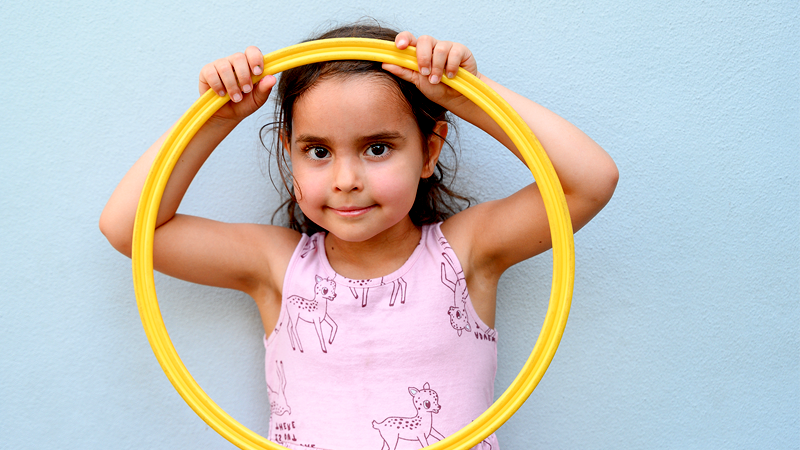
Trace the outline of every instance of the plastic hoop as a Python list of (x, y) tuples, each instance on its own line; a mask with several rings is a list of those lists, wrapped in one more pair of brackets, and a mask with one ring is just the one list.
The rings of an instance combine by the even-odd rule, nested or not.
[[(466, 450), (473, 447), (492, 433), (514, 414), (530, 395), (547, 369), (560, 342), (570, 309), (574, 278), (574, 245), (572, 228), (565, 197), (555, 171), (541, 145), (526, 124), (502, 97), (473, 75), (460, 68), (454, 79), (443, 78), (443, 82), (460, 92), (489, 114), (507, 134), (520, 151), (538, 184), (544, 203), (551, 232), (553, 252), (553, 280), (548, 308), (544, 323), (530, 357), (509, 387), (484, 413), (458, 432), (425, 448), (432, 450)], [(153, 270), (153, 244), (156, 219), (164, 189), (178, 159), (188, 143), (208, 118), (229, 100), (209, 90), (194, 103), (178, 122), (166, 140), (151, 168), (139, 201), (133, 235), (132, 260), (134, 285), (140, 314), (147, 337), (158, 361), (171, 383), (191, 408), (214, 430), (241, 449), (285, 449), (248, 429), (227, 414), (203, 392), (181, 361), (169, 337), (160, 312), (156, 295)], [(264, 56), (264, 75), (277, 73), (298, 66), (323, 61), (353, 59), (390, 63), (418, 71), (415, 49), (398, 50), (391, 41), (355, 38), (341, 38), (314, 41), (291, 46)]]

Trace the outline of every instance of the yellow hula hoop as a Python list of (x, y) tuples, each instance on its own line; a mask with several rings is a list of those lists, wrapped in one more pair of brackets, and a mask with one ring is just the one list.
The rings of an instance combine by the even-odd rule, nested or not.
[[(574, 278), (574, 246), (572, 228), (565, 198), (555, 171), (540, 143), (517, 113), (494, 91), (472, 74), (460, 69), (456, 76), (441, 80), (467, 97), (485, 111), (500, 125), (520, 151), (538, 184), (545, 206), (551, 232), (553, 252), (553, 279), (548, 309), (541, 331), (529, 358), (515, 379), (499, 399), (480, 416), (461, 430), (443, 440), (426, 447), (431, 450), (466, 450), (476, 445), (497, 429), (516, 412), (533, 391), (551, 362), (564, 331), (571, 302)], [(139, 310), (146, 334), (156, 357), (169, 380), (187, 403), (207, 424), (240, 449), (285, 449), (246, 428), (225, 412), (204, 393), (183, 364), (170, 340), (159, 309), (153, 276), (153, 243), (156, 219), (165, 186), (178, 159), (188, 143), (199, 129), (230, 97), (220, 97), (210, 90), (195, 102), (181, 118), (168, 137), (153, 164), (143, 189), (137, 211), (133, 235), (132, 261), (134, 286)], [(264, 75), (277, 73), (298, 66), (322, 61), (351, 59), (379, 61), (418, 70), (414, 47), (399, 51), (392, 42), (372, 39), (343, 38), (314, 41), (291, 46), (266, 55)]]

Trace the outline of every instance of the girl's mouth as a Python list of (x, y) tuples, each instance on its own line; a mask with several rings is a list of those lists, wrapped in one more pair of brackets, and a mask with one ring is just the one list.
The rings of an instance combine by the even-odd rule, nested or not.
[(354, 217), (359, 216), (365, 214), (371, 210), (376, 206), (374, 205), (365, 207), (351, 206), (345, 206), (336, 208), (330, 207), (330, 209), (340, 216), (347, 217)]

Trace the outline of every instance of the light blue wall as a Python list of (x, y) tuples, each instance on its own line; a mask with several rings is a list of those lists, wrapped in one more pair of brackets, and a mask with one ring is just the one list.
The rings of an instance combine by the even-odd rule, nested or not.
[[(128, 260), (113, 251), (96, 228), (99, 214), (116, 183), (144, 149), (195, 100), (197, 71), (204, 63), (255, 43), (266, 52), (297, 42), (330, 19), (346, 21), (368, 14), (409, 29), (466, 42), (477, 55), (481, 71), (565, 116), (599, 142), (616, 159), (622, 175), (616, 195), (599, 217), (576, 236), (577, 278), (571, 319), (553, 364), (530, 399), (499, 433), (505, 449), (754, 449), (800, 449), (800, 64), (798, 2), (679, 1), (652, 3), (617, 1), (466, 2), (455, 10), (438, 1), (414, 10), (411, 3), (365, 0), (343, 6), (333, 2), (122, 2), (23, 2), (4, 2), (0, 16), (0, 86), (3, 92), (0, 212), (0, 449), (232, 448), (187, 407), (165, 378), (148, 345), (136, 309)], [(159, 296), (167, 327), (182, 358), (202, 387), (227, 411), (252, 429), (265, 434), (268, 416), (259, 323), (253, 304), (242, 295), (157, 277)], [(277, 196), (261, 172), (256, 130), (265, 118), (257, 117), (243, 125), (213, 156), (188, 194), (184, 210), (231, 221), (267, 221)], [(498, 317), (501, 336), (498, 393), (515, 377), (538, 335), (550, 284), (549, 261), (546, 255), (512, 269), (503, 279)], [(530, 180), (524, 169), (479, 133), (462, 128), (463, 184), (481, 200), (508, 194)]]

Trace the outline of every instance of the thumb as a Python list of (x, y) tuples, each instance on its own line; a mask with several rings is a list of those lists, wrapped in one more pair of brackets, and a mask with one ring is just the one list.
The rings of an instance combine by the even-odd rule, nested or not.
[(259, 107), (264, 104), (267, 100), (272, 89), (276, 83), (276, 78), (272, 75), (265, 75), (255, 86), (253, 92), (253, 100)]
[(388, 72), (404, 80), (412, 83), (416, 83), (419, 72), (396, 65), (387, 63), (383, 63), (382, 68)]

